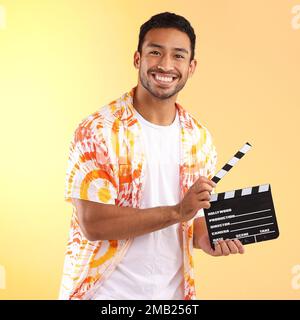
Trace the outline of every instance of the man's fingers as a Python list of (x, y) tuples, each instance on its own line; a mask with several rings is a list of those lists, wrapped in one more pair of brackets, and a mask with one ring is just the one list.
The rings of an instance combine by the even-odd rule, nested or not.
[(220, 245), (218, 241), (215, 245), (215, 250), (214, 248), (213, 256), (221, 256), (222, 254), (221, 246)]
[(222, 252), (222, 255), (227, 256), (230, 254), (230, 250), (228, 246), (227, 247), (227, 243), (223, 240), (220, 240), (220, 244)]
[(193, 191), (196, 193), (200, 193), (206, 191), (211, 192), (213, 191), (213, 187), (211, 187), (211, 185), (207, 183), (202, 183), (200, 184), (195, 184), (193, 187)]
[(216, 243), (215, 244), (215, 250), (214, 250), (212, 255), (215, 256), (227, 256), (230, 254), (244, 253), (244, 247), (240, 241), (236, 239), (230, 240), (231, 239), (228, 239), (224, 240), (220, 240)]
[(243, 244), (237, 239), (235, 239), (233, 240), (238, 249), (238, 252), (241, 254), (243, 254), (245, 251)]
[(234, 241), (228, 239), (224, 242), (226, 242), (231, 254), (236, 254), (240, 251), (239, 250), (237, 246)]
[(210, 197), (210, 192), (206, 191), (199, 193), (199, 195), (197, 197), (198, 200), (201, 201), (210, 201), (211, 195)]
[(201, 208), (205, 209), (209, 209), (211, 205), (209, 201), (200, 201), (199, 205), (199, 209), (203, 209)]
[(216, 183), (209, 179), (203, 176), (200, 176), (196, 181), (195, 183), (196, 185), (204, 183), (209, 184), (212, 188), (216, 187)]

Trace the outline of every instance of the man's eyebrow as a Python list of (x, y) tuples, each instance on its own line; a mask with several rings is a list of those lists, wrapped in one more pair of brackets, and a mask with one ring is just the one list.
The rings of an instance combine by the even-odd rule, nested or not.
[[(165, 47), (161, 45), (154, 43), (150, 43), (145, 47), (152, 47), (164, 49)], [(173, 50), (183, 52), (187, 54), (190, 52), (184, 48), (173, 48)]]

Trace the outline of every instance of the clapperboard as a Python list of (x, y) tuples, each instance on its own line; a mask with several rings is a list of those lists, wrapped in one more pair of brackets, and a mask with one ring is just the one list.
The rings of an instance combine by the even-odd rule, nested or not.
[[(274, 239), (278, 237), (279, 233), (271, 191), (270, 183), (221, 193), (212, 194), (210, 202), (212, 206), (208, 209), (204, 209), (204, 212), (210, 240), (212, 248), (214, 248), (214, 243), (219, 240), (228, 239), (239, 239), (244, 245), (252, 243)], [(247, 142), (234, 156), (212, 179), (217, 184), (231, 168), (250, 150), (251, 145)]]

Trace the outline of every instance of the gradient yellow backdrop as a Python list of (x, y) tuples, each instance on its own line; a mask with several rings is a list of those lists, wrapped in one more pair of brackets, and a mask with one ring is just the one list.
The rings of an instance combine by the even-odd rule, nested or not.
[(56, 0), (0, 0), (0, 105), (1, 109), (0, 142), (0, 299), (57, 299), (72, 208), (63, 199), (65, 174), (69, 145), (74, 129), (83, 118), (136, 85), (137, 73), (133, 66), (133, 54), (137, 45), (139, 26), (152, 15), (164, 11), (176, 12), (189, 19), (197, 33), (196, 56), (198, 63), (196, 72), (179, 96), (179, 102), (209, 128), (218, 150), (218, 169), (248, 140), (254, 148), (224, 179), (216, 190), (220, 192), (265, 183), (271, 184), (281, 236), (275, 240), (247, 246), (245, 255), (214, 258), (195, 250), (195, 267), (198, 299), (300, 299), (300, 245), (299, 176), (300, 154), (299, 149), (300, 83), (300, 18), (297, 12), (300, 1), (276, 0), (197, 0), (192, 1), (166, 0), (162, 1)]

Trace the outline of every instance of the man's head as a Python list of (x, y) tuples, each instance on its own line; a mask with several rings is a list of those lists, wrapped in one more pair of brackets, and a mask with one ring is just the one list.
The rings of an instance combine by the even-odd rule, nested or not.
[(196, 37), (193, 29), (189, 22), (183, 17), (173, 13), (165, 12), (156, 15), (142, 25), (140, 29), (138, 48), (134, 56), (134, 65), (139, 71), (139, 81), (146, 90), (154, 96), (160, 99), (167, 99), (175, 95), (184, 87), (187, 80), (194, 72), (196, 65), (196, 60), (194, 59), (195, 41)]

